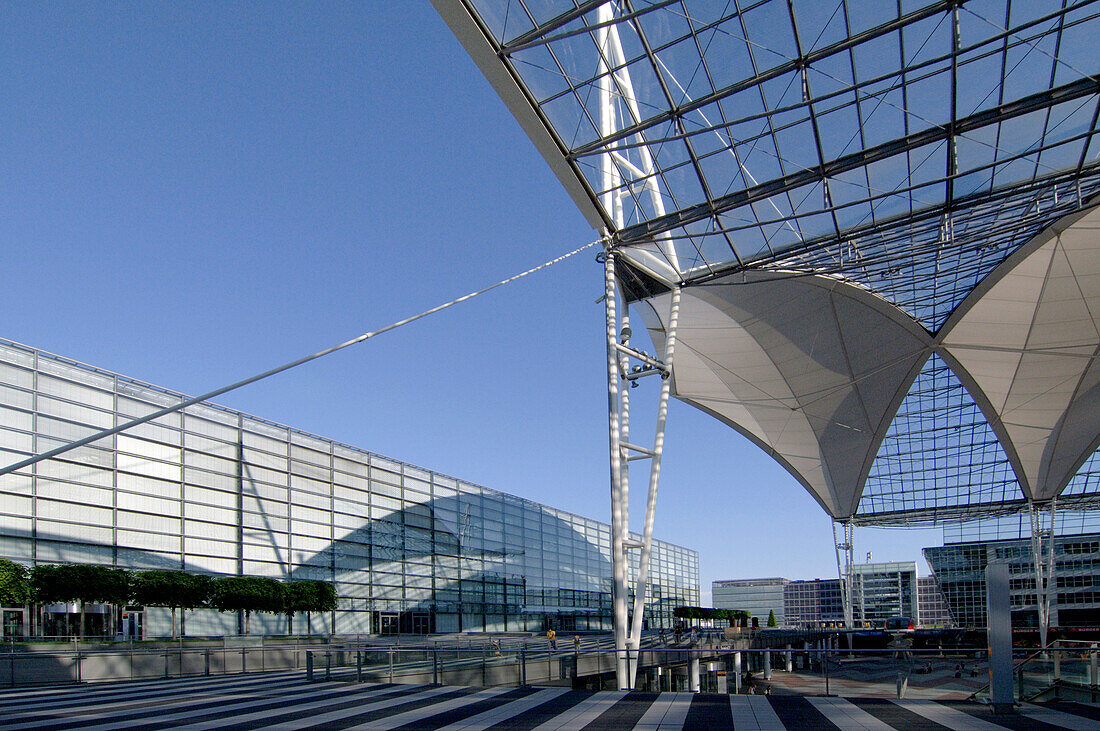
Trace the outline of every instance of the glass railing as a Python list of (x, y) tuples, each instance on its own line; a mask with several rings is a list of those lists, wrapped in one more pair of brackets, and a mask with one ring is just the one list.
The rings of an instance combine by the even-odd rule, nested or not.
[[(1017, 702), (1043, 701), (1060, 699), (1085, 701), (1094, 703), (1100, 700), (1100, 690), (1097, 686), (1100, 670), (1100, 645), (1095, 642), (1067, 640), (1056, 640), (1044, 649), (1019, 651), (1015, 654), (1013, 669), (1013, 685), (1014, 697)], [(979, 700), (989, 700), (988, 683), (972, 696)]]

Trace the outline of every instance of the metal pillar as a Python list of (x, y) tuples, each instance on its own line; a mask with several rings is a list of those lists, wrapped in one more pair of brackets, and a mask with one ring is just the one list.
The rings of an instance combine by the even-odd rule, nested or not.
[(689, 679), (691, 692), (696, 693), (700, 692), (701, 683), (700, 682), (700, 659), (697, 655), (693, 655), (690, 660), (690, 664)]
[(988, 640), (990, 651), (990, 701), (995, 713), (1004, 713), (1011, 712), (1014, 698), (1013, 687), (1013, 673), (1009, 578), (1009, 566), (1004, 563), (986, 565), (986, 599), (988, 634)]
[(1043, 527), (1043, 514), (1044, 506), (1037, 505), (1033, 502), (1029, 503), (1029, 513), (1031, 529), (1031, 542), (1034, 565), (1036, 597), (1039, 622), (1040, 643), (1043, 648), (1047, 647), (1049, 626), (1054, 622), (1053, 612), (1056, 612), (1056, 602), (1052, 613), (1052, 596), (1056, 597), (1055, 584), (1054, 540), (1056, 521), (1056, 502), (1052, 499), (1045, 507), (1050, 513), (1049, 529)]
[(672, 291), (663, 362), (665, 370), (661, 374), (662, 379), (658, 400), (658, 410), (653, 445), (650, 455), (650, 472), (645, 516), (635, 588), (635, 596), (632, 621), (628, 643), (632, 651), (629, 671), (632, 689), (635, 684), (645, 602), (648, 588), (648, 571), (650, 562), (654, 521), (671, 382), (670, 378), (676, 341), (681, 291), (679, 286)]
[[(616, 319), (614, 261), (614, 250), (607, 242), (605, 265), (609, 395), (609, 430), (611, 443), (613, 603), (617, 685), (619, 689), (635, 688), (637, 663), (645, 604), (655, 504), (669, 392), (669, 381), (680, 293), (674, 288), (663, 363), (629, 347), (630, 330), (626, 304), (622, 306), (621, 323)], [(600, 131), (604, 138), (640, 122), (643, 118), (616, 22), (617, 3), (607, 2), (597, 8), (597, 39), (598, 59), (596, 84)], [(636, 134), (612, 145), (600, 159), (602, 188), (601, 203), (616, 230), (625, 226), (624, 204), (633, 202), (635, 195), (647, 196), (655, 216), (666, 214), (654, 159), (644, 135)], [(637, 447), (629, 442), (629, 391), (640, 377), (657, 373), (663, 375), (653, 449)], [(651, 459), (648, 497), (642, 541), (629, 539), (629, 462), (636, 459)], [(640, 549), (631, 626), (627, 628), (628, 612), (627, 550)], [(667, 234), (660, 235), (657, 244), (665, 259), (674, 270), (679, 270), (675, 248)], [(632, 358), (642, 365), (631, 365)]]
[[(843, 523), (843, 529), (844, 535), (842, 540), (838, 540), (836, 528), (837, 522), (833, 520), (832, 525), (834, 544), (845, 626), (850, 630), (853, 626), (853, 618), (852, 573), (854, 542), (854, 530), (850, 522)], [(842, 551), (844, 556), (843, 565), (841, 559)]]
[(742, 666), (742, 657), (740, 652), (735, 652), (733, 656), (734, 694), (740, 693), (741, 686)]
[(616, 285), (614, 267), (615, 254), (609, 251), (605, 258), (605, 308), (607, 324), (608, 397), (612, 516), (612, 571), (613, 577), (612, 594), (613, 622), (616, 656), (616, 680), (618, 690), (629, 689), (626, 635), (626, 571), (624, 545), (626, 534), (621, 487), (621, 444), (619, 430), (619, 372), (618, 353), (615, 347), (617, 334), (616, 299)]

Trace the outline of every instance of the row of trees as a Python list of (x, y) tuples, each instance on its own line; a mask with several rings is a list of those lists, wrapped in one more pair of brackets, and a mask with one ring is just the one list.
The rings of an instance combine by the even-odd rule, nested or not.
[(736, 610), (689, 606), (680, 606), (673, 609), (673, 616), (681, 619), (728, 620), (731, 626), (743, 626), (750, 618), (749, 612), (742, 610)]
[(6, 559), (0, 559), (0, 602), (5, 606), (16, 606), (79, 602), (81, 635), (85, 627), (84, 603), (105, 603), (119, 606), (134, 605), (170, 608), (172, 613), (172, 637), (177, 637), (176, 610), (207, 607), (225, 612), (244, 612), (246, 635), (250, 630), (250, 617), (253, 612), (285, 614), (291, 624), (295, 613), (307, 613), (307, 629), (311, 612), (333, 611), (336, 607), (336, 594), (332, 585), (323, 581), (305, 580), (282, 582), (269, 578), (241, 576), (215, 577), (178, 571), (158, 570), (132, 571), (98, 565), (73, 564), (59, 565), (40, 565), (30, 569)]

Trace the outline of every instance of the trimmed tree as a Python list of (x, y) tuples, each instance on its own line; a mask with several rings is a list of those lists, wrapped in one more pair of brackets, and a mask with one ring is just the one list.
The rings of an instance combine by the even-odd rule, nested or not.
[[(0, 605), (7, 606), (25, 606), (29, 608), (34, 604), (34, 591), (31, 583), (29, 568), (7, 559), (0, 559)], [(28, 617), (31, 632), (33, 635), (33, 610)]]
[[(78, 565), (72, 567), (79, 589), (77, 598), (80, 602), (81, 618), (81, 637), (85, 636), (85, 603), (101, 603), (122, 606), (128, 603), (130, 595), (130, 575), (126, 570), (100, 565)], [(109, 616), (111, 621), (106, 630), (109, 635), (113, 635), (113, 611)]]
[(22, 565), (7, 559), (0, 558), (0, 604), (7, 606), (23, 606), (31, 604), (33, 600), (33, 592), (28, 569)]
[(293, 617), (296, 612), (305, 612), (307, 616), (307, 635), (311, 633), (311, 613), (336, 610), (336, 593), (334, 587), (327, 582), (315, 580), (300, 580), (284, 584), (285, 600), (284, 611), (288, 617), (288, 635), (293, 631)]
[(769, 615), (767, 621), (767, 627), (773, 628), (777, 627), (777, 623), (775, 615), (774, 610), (770, 610)]
[[(31, 568), (30, 579), (35, 602), (42, 605), (60, 603), (68, 603), (77, 601), (77, 587), (73, 579), (71, 565), (38, 565)], [(45, 624), (40, 631), (45, 634)]]
[(158, 570), (136, 572), (133, 577), (132, 595), (135, 603), (145, 606), (167, 607), (171, 609), (172, 623), (172, 638), (177, 639), (177, 609), (189, 609), (201, 606), (207, 601), (210, 595), (211, 577), (204, 575), (194, 575), (180, 571)]
[(250, 634), (250, 617), (253, 612), (283, 613), (285, 605), (285, 589), (281, 583), (271, 578), (232, 576), (214, 579), (211, 583), (210, 604), (219, 611), (243, 611), (245, 615), (245, 635)]
[(46, 565), (36, 566), (31, 572), (31, 581), (37, 602), (43, 604), (78, 602), (80, 614), (79, 637), (85, 637), (85, 606), (87, 602), (99, 602), (122, 605), (129, 600), (129, 575), (125, 570), (100, 565), (66, 564), (52, 566)]

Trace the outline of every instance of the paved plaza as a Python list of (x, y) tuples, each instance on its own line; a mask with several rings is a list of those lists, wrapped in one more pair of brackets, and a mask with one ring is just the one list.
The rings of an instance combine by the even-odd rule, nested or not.
[(308, 683), (303, 672), (280, 673), (27, 689), (0, 693), (0, 731), (83, 729), (340, 729), (642, 729), (649, 731), (672, 729), (756, 729), (772, 731), (811, 729), (1038, 729), (1100, 729), (1100, 707), (1064, 703), (1049, 706), (1025, 705), (1018, 716), (994, 719), (985, 707), (972, 702), (772, 695), (730, 696), (712, 694), (595, 692), (555, 688), (482, 688), (423, 685), (360, 684), (341, 679)]

